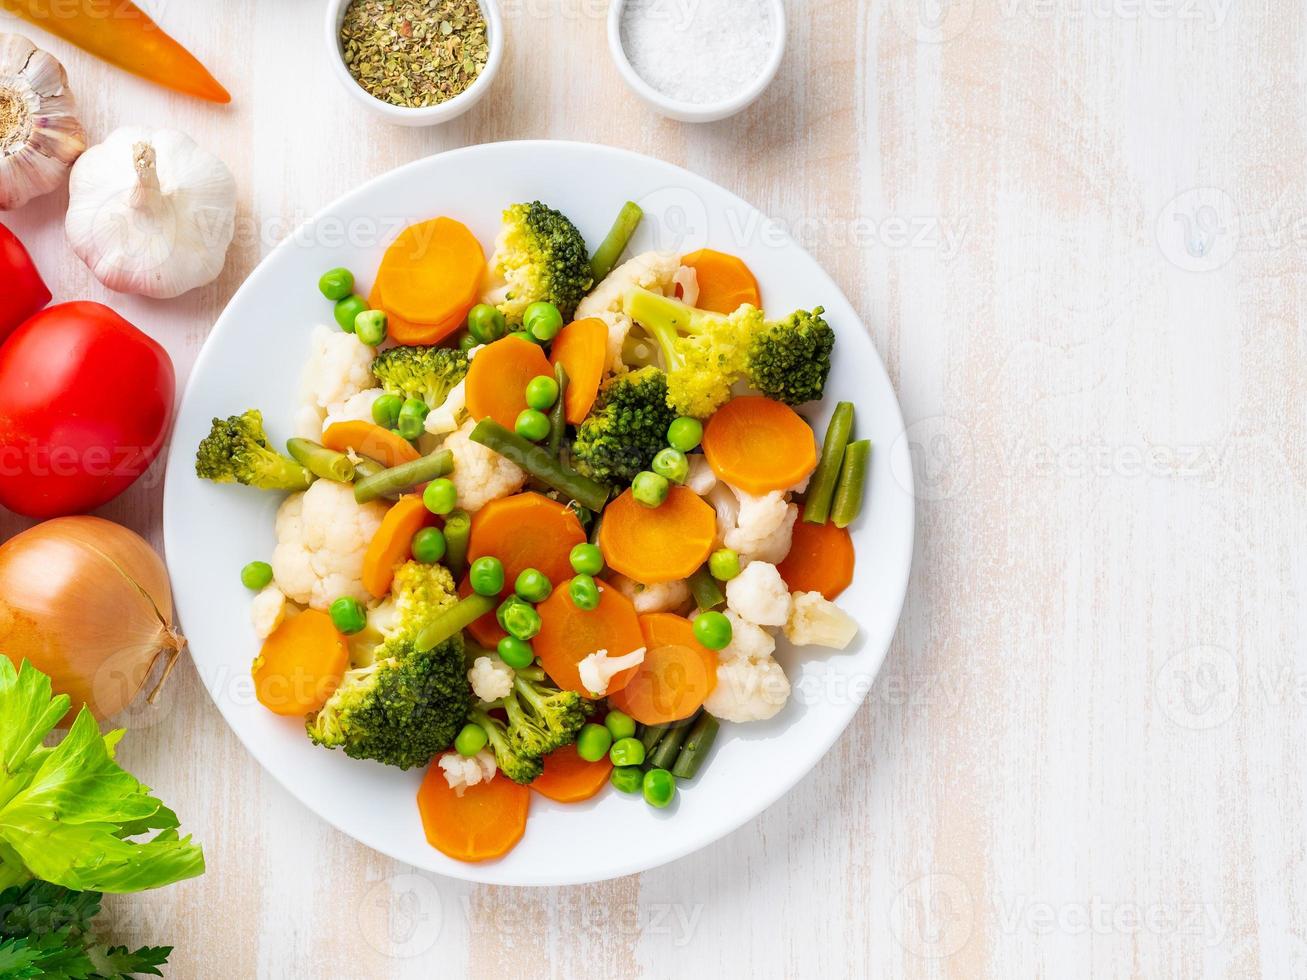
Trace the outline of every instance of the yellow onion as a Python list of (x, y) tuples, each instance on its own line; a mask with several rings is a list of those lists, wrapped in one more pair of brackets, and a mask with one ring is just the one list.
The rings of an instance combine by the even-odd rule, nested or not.
[(52, 519), (17, 535), (0, 546), (0, 651), (17, 665), (25, 659), (51, 677), (55, 692), (70, 695), (74, 712), (85, 703), (99, 720), (115, 715), (136, 698), (157, 665), (162, 669), (148, 700), (153, 703), (186, 643), (174, 627), (171, 590), (163, 562), (140, 535), (109, 521), (87, 515)]

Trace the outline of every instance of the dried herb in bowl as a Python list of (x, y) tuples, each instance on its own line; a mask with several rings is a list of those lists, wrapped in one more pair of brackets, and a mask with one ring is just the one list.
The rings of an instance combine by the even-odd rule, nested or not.
[(484, 68), (489, 56), (486, 22), (478, 0), (354, 0), (348, 6), (340, 28), (341, 46), (347, 70), (363, 89), (376, 98), (396, 106), (422, 109), (442, 103), (468, 90)]

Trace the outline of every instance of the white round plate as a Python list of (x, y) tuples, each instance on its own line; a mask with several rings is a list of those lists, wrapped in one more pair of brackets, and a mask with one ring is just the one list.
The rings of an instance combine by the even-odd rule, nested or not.
[[(601, 146), (556, 142), (503, 142), (446, 152), (385, 174), (334, 203), (281, 244), (247, 279), (216, 323), (189, 379), (172, 440), (164, 505), (164, 533), (179, 618), (200, 676), (227, 721), (258, 762), (313, 811), (351, 837), (400, 861), (460, 879), (515, 885), (558, 885), (602, 880), (658, 866), (712, 843), (760, 813), (808, 773), (844, 730), (870, 687), (891, 641), (906, 590), (911, 556), (914, 512), (910, 459), (895, 393), (865, 329), (841, 291), (810, 256), (746, 202), (701, 177), (654, 159)], [(238, 580), (242, 565), (271, 555), (278, 496), (239, 486), (207, 484), (194, 476), (193, 455), (212, 418), (260, 408), (274, 444), (291, 436), (301, 370), (314, 324), (332, 322), (331, 307), (317, 291), (318, 276), (330, 267), (346, 266), (368, 287), (386, 244), (404, 225), (443, 214), (466, 222), (489, 252), (505, 205), (538, 198), (568, 214), (594, 248), (625, 200), (638, 201), (647, 213), (629, 254), (654, 247), (686, 253), (705, 244), (741, 256), (756, 274), (766, 307), (774, 316), (822, 304), (838, 338), (824, 409), (808, 413), (822, 433), (830, 404), (844, 398), (857, 404), (857, 435), (875, 443), (867, 502), (853, 530), (857, 556), (855, 580), (839, 601), (860, 622), (860, 634), (848, 651), (777, 652), (795, 689), (788, 706), (771, 722), (723, 726), (709, 763), (666, 811), (610, 790), (581, 805), (561, 805), (534, 794), (526, 836), (511, 854), (497, 861), (470, 865), (449, 860), (426, 843), (415, 801), (422, 770), (405, 772), (321, 749), (308, 742), (300, 722), (269, 713), (254, 699), (249, 667), (260, 645), (249, 623), (250, 594)]]

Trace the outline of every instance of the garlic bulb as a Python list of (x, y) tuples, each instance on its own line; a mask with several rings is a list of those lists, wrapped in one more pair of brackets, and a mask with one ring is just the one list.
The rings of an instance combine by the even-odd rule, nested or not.
[(74, 114), (75, 101), (67, 85), (67, 77), (61, 63), (20, 35), (0, 33), (0, 210), (17, 209), (32, 199), (55, 189), (64, 181), (69, 168), (86, 147), (85, 132)]
[(101, 282), (113, 290), (163, 299), (172, 298), (214, 280), (221, 272), (234, 231), (236, 196), (235, 180), (225, 164), (180, 132), (124, 127), (84, 153), (72, 170), (65, 228), (70, 245)]

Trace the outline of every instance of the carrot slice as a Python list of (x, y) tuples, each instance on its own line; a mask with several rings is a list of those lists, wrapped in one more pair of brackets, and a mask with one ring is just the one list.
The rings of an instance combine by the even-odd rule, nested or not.
[(278, 715), (302, 717), (320, 709), (339, 685), (348, 665), (348, 646), (328, 614), (310, 608), (283, 621), (265, 641), (252, 669), (257, 699), (267, 708)]
[[(571, 577), (570, 550), (587, 538), (574, 510), (537, 493), (526, 492), (490, 502), (473, 514), (467, 556), (469, 563), (479, 558), (490, 556), (498, 558), (505, 567), (505, 591), (511, 591), (518, 575), (527, 568), (535, 568), (547, 576), (555, 585)], [(488, 614), (473, 623), (469, 629), (475, 639), (484, 646), (493, 647), (504, 635), (493, 614)], [(459, 592), (465, 595), (471, 590), (465, 581)]]
[(530, 790), (499, 774), (489, 781), (466, 787), (461, 797), (450, 788), (439, 765), (433, 762), (427, 771), (417, 794), (418, 806), (428, 844), (452, 859), (470, 863), (493, 859), (507, 854), (521, 839), (525, 831), (531, 798)]
[(645, 725), (659, 725), (687, 718), (700, 708), (716, 686), (718, 657), (695, 639), (691, 621), (667, 612), (639, 616), (646, 647), (645, 659), (625, 687), (609, 696), (609, 704)]
[(363, 564), (362, 583), (369, 593), (378, 598), (383, 596), (389, 591), (396, 567), (408, 558), (413, 536), (421, 529), (434, 521), (434, 517), (425, 506), (420, 495), (410, 494), (401, 497), (387, 512), (365, 553)]
[[(541, 665), (552, 680), (562, 688), (593, 697), (580, 680), (578, 666), (581, 660), (598, 650), (605, 650), (610, 657), (619, 657), (645, 646), (638, 617), (631, 602), (613, 587), (600, 583), (600, 603), (594, 610), (578, 610), (568, 594), (569, 581), (555, 583), (554, 593), (536, 607), (542, 619), (542, 628), (532, 642)], [(631, 667), (612, 676), (608, 688), (609, 695), (622, 689), (639, 668)]]
[(589, 762), (580, 757), (573, 743), (553, 751), (543, 759), (543, 773), (530, 784), (530, 788), (553, 800), (563, 803), (573, 803), (592, 798), (607, 784), (613, 765), (607, 756), (597, 762)]
[(553, 374), (553, 369), (539, 345), (510, 335), (492, 343), (477, 352), (469, 368), (465, 383), (467, 408), (472, 418), (478, 421), (489, 416), (510, 430), (514, 428), (519, 414), (526, 408), (525, 391), (527, 384), (536, 376)]
[(398, 435), (373, 423), (360, 420), (353, 420), (334, 423), (327, 428), (322, 437), (323, 446), (338, 452), (346, 452), (351, 449), (360, 454), (390, 467), (418, 459), (421, 455), (409, 442)]
[(778, 566), (778, 570), (791, 592), (818, 591), (828, 600), (833, 600), (852, 583), (855, 561), (855, 553), (849, 531), (830, 522), (821, 525), (808, 523), (801, 519), (795, 522), (791, 548), (787, 556)]
[(566, 421), (571, 424), (579, 424), (588, 415), (596, 397), (608, 360), (608, 328), (599, 318), (585, 318), (565, 326), (554, 339), (551, 352), (551, 363), (555, 366), (561, 362), (567, 372), (568, 382), (565, 398)]
[(377, 284), (387, 306), (399, 319), (425, 327), (421, 337), (406, 339), (405, 343), (435, 343), (454, 330), (477, 300), (485, 267), (484, 253), (478, 241), (462, 223), (446, 217), (439, 217), (407, 227), (388, 248), (378, 269)]
[(702, 443), (705, 456), (718, 478), (753, 495), (760, 495), (793, 487), (812, 474), (817, 464), (816, 442), (811, 427), (787, 405), (761, 396), (741, 396), (733, 399), (715, 413), (706, 426)]
[(659, 508), (649, 508), (637, 502), (629, 488), (604, 510), (598, 543), (608, 565), (625, 576), (643, 584), (653, 584), (686, 579), (706, 561), (711, 551), (716, 528), (716, 511), (692, 491), (682, 486), (673, 486), (665, 502)]
[(681, 257), (681, 264), (695, 269), (699, 292), (696, 307), (724, 314), (732, 313), (741, 305), (747, 303), (761, 308), (760, 294), (756, 279), (745, 263), (739, 257), (709, 249), (701, 249)]
[(415, 345), (434, 342), (421, 339), (429, 335), (432, 326), (405, 320), (394, 311), (387, 308), (379, 282), (373, 285), (368, 297), (368, 303), (370, 307), (384, 311), (387, 316), (387, 335), (399, 345)]

